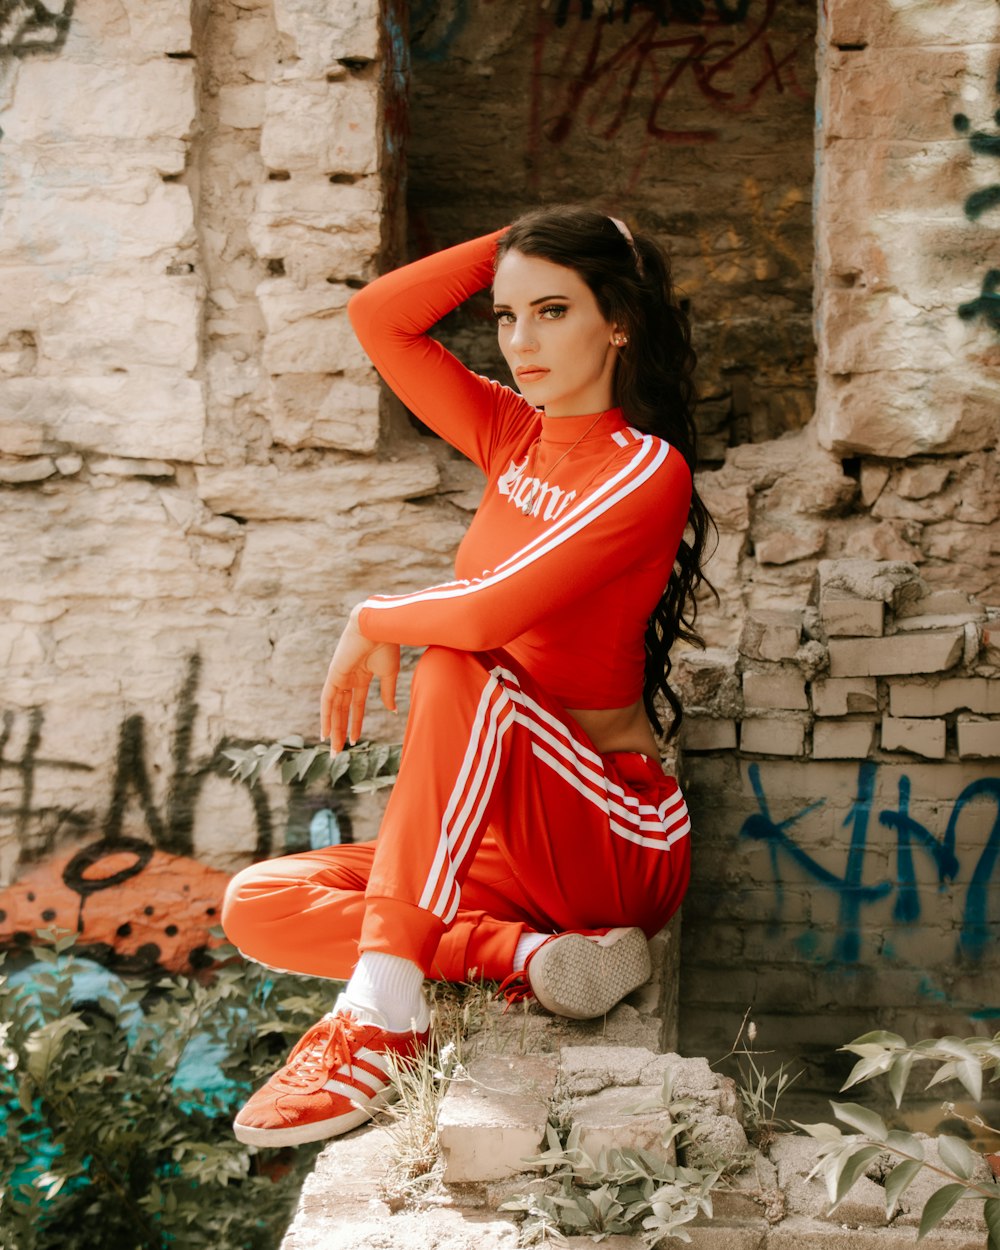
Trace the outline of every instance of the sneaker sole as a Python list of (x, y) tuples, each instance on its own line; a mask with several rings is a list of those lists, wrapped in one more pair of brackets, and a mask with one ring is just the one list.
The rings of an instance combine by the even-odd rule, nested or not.
[(648, 946), (644, 933), (638, 928), (612, 929), (605, 937), (614, 939), (609, 945), (600, 945), (583, 935), (567, 934), (563, 939), (540, 948), (530, 964), (529, 973), (531, 988), (538, 1002), (552, 1013), (574, 1019), (589, 1019), (604, 1015), (623, 998), (648, 980), (652, 969)]
[(235, 1138), (243, 1144), (262, 1147), (276, 1147), (301, 1145), (341, 1135), (367, 1122), (382, 1107), (394, 1101), (397, 1095), (394, 1087), (389, 1087), (371, 1098), (368, 1108), (359, 1108), (329, 1120), (311, 1122), (307, 1124), (282, 1128), (265, 1128), (241, 1125), (237, 1119), (233, 1124)]

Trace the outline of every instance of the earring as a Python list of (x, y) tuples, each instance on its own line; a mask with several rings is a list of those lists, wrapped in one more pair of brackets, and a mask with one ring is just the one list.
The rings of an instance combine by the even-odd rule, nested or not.
[(614, 336), (612, 341), (614, 346), (621, 347), (628, 344), (628, 337), (622, 333)]

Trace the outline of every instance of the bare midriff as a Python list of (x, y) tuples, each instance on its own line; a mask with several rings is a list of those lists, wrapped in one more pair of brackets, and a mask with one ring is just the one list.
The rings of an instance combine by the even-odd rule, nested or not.
[(604, 754), (615, 752), (639, 752), (655, 760), (659, 758), (659, 751), (644, 709), (644, 703), (640, 700), (629, 706), (618, 709), (566, 709), (585, 731), (599, 753)]

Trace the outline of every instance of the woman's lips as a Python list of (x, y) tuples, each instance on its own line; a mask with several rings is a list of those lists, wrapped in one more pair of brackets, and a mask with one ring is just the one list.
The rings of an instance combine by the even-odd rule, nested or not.
[(536, 380), (549, 372), (548, 368), (536, 367), (522, 367), (517, 369), (515, 375), (519, 380), (528, 381)]

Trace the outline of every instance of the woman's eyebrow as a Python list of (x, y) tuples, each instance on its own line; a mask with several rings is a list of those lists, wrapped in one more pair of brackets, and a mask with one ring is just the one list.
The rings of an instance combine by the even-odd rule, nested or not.
[[(529, 301), (529, 306), (532, 307), (552, 301), (557, 300), (568, 302), (570, 301), (570, 297), (563, 295), (549, 295)], [(511, 306), (498, 302), (494, 302), (494, 308), (497, 310), (508, 310)]]

